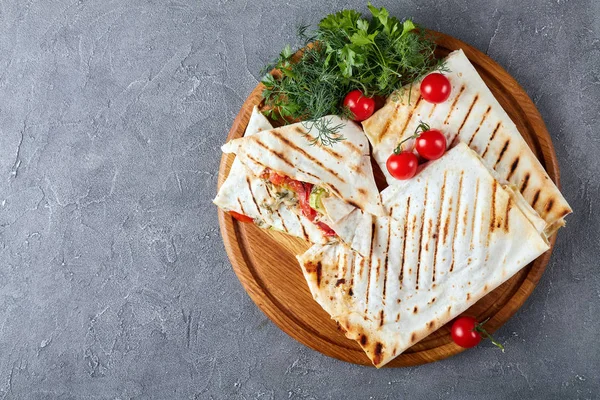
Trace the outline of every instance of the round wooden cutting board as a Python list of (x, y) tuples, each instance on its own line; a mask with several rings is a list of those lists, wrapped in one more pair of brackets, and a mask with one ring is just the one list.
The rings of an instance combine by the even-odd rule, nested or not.
[[(219, 221), (224, 244), (236, 274), (249, 295), (264, 313), (285, 332), (303, 344), (329, 356), (348, 362), (365, 365), (373, 365), (356, 342), (346, 338), (326, 312), (313, 300), (295, 256), (301, 254), (310, 247), (308, 242), (280, 233), (262, 230), (252, 224), (240, 223), (219, 209)], [(430, 32), (436, 36), (439, 57), (444, 57), (451, 51), (462, 48), (495, 96), (514, 122), (555, 183), (559, 186), (559, 171), (551, 139), (536, 107), (520, 85), (503, 69), (483, 53), (459, 40), (437, 32)], [(475, 316), (479, 321), (490, 318), (485, 326), (492, 333), (508, 320), (523, 304), (533, 291), (545, 269), (550, 257), (556, 238), (555, 234), (551, 239), (551, 249), (470, 308), (465, 314)], [(388, 367), (411, 366), (440, 360), (464, 351), (452, 342), (448, 324), (409, 349), (389, 363)], [(261, 104), (263, 87), (260, 83), (247, 98), (232, 126), (226, 141), (243, 136), (253, 106)], [(228, 175), (234, 156), (226, 153), (222, 158), (218, 182), (219, 187)], [(378, 184), (386, 181), (380, 171), (376, 168)]]

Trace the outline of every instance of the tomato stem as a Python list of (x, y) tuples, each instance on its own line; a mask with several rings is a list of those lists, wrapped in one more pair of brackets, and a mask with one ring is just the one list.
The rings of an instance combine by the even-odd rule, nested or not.
[(410, 136), (401, 141), (394, 150), (394, 154), (399, 155), (402, 151), (402, 145), (406, 142), (412, 139), (415, 139), (419, 137), (421, 133), (425, 132), (430, 130), (430, 126), (422, 121), (419, 121), (419, 124), (415, 130), (413, 135)]
[(483, 327), (483, 325), (491, 318), (487, 318), (482, 322), (477, 324), (473, 330), (473, 331), (477, 332), (483, 336), (485, 338), (489, 339), (493, 344), (499, 348), (504, 352), (505, 350), (504, 346), (495, 340)]

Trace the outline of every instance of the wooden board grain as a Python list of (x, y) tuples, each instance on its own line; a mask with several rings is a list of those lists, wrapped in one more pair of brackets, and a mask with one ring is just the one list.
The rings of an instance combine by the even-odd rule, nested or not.
[[(372, 365), (357, 343), (346, 338), (326, 312), (313, 300), (295, 257), (308, 249), (309, 244), (299, 239), (275, 232), (262, 230), (251, 224), (239, 223), (228, 215), (219, 210), (219, 221), (224, 244), (234, 269), (240, 281), (252, 299), (265, 314), (286, 333), (303, 344), (329, 356), (348, 362), (365, 365)], [(518, 128), (555, 183), (559, 186), (559, 171), (552, 142), (541, 116), (531, 100), (519, 84), (500, 66), (480, 51), (450, 36), (435, 32), (430, 32), (436, 37), (438, 57), (444, 57), (451, 51), (462, 48), (486, 83)], [(555, 234), (551, 239), (551, 249), (470, 308), (465, 314), (474, 316), (479, 320), (490, 318), (485, 327), (491, 332), (495, 331), (515, 313), (532, 293), (547, 265), (556, 239)], [(409, 349), (389, 363), (387, 367), (411, 366), (440, 360), (464, 351), (452, 342), (448, 324)], [(263, 86), (259, 84), (247, 98), (233, 124), (226, 140), (243, 136), (253, 107), (261, 103)], [(227, 154), (222, 157), (218, 181), (219, 187), (228, 175), (234, 156)], [(375, 174), (379, 185), (384, 177), (380, 174)]]

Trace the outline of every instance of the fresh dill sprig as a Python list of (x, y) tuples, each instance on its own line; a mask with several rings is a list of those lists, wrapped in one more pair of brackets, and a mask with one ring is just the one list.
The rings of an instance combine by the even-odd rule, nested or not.
[(404, 86), (432, 71), (444, 67), (434, 56), (435, 45), (423, 29), (419, 29), (410, 19), (401, 21), (391, 16), (385, 8), (379, 9), (368, 3), (372, 17), (368, 20), (355, 10), (345, 10), (329, 15), (321, 20), (316, 30), (310, 32), (307, 25), (299, 25), (297, 33), (304, 50), (296, 59), (289, 45), (285, 47), (271, 67), (278, 71), (277, 75), (266, 74), (262, 81), (265, 86), (263, 94), (268, 116), (276, 120), (282, 118), (286, 123), (301, 120), (317, 129), (318, 133), (312, 144), (332, 145), (344, 139), (338, 134), (342, 126), (330, 123), (320, 118), (331, 114), (349, 117), (348, 110), (343, 107), (342, 102), (347, 93), (355, 89), (361, 90), (365, 96), (375, 96), (388, 97)]
[(331, 146), (335, 143), (345, 139), (339, 132), (345, 124), (341, 123), (336, 125), (330, 118), (322, 117), (323, 118), (305, 120), (301, 122), (305, 129), (309, 131), (313, 131), (313, 127), (317, 132), (317, 137), (309, 138), (311, 145), (321, 144), (327, 146)]

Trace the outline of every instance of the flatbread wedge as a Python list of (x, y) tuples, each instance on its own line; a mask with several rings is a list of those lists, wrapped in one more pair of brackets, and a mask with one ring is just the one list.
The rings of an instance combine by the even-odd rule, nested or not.
[(332, 226), (346, 244), (315, 245), (298, 258), (313, 297), (345, 331), (348, 338), (356, 340), (376, 367), (381, 367), (410, 347), (463, 312), (485, 295), (507, 280), (530, 262), (550, 248), (543, 230), (546, 224), (510, 185), (502, 185), (488, 170), (477, 155), (464, 144), (460, 144), (439, 159), (426, 165), (416, 177), (398, 186), (391, 186), (382, 192), (383, 205), (391, 214), (386, 217), (376, 217), (356, 210)]
[[(573, 211), (524, 140), (516, 126), (498, 102), (461, 49), (451, 53), (446, 59), (446, 67), (451, 71), (446, 74), (452, 85), (451, 98), (440, 104), (429, 103), (421, 98), (418, 84), (403, 88), (397, 96), (391, 96), (383, 107), (363, 123), (363, 128), (373, 147), (373, 156), (386, 176), (389, 185), (399, 182), (389, 175), (385, 166), (387, 159), (401, 140), (413, 134), (420, 121), (428, 123), (432, 128), (439, 129), (445, 134), (449, 146), (453, 146), (462, 141), (479, 154), (489, 168), (495, 170), (499, 177), (508, 181), (520, 191), (526, 200), (547, 223), (546, 232), (549, 236), (564, 224), (564, 217)], [(409, 141), (406, 148), (411, 148), (413, 141)]]
[[(274, 203), (274, 194), (268, 184), (263, 180), (257, 177), (243, 165), (237, 156), (232, 165), (228, 176), (221, 186), (213, 202), (226, 212), (233, 211), (247, 216), (253, 219), (255, 224), (262, 228), (267, 229), (271, 228), (309, 241), (313, 243), (325, 243), (329, 241), (323, 231), (305, 217), (294, 212), (285, 203)], [(269, 121), (254, 106), (245, 134), (245, 138), (259, 132), (269, 130), (273, 128)]]
[(351, 121), (345, 120), (337, 116), (327, 116), (322, 119), (332, 126), (340, 127), (338, 134), (345, 138), (331, 146), (314, 144), (318, 134), (319, 123), (315, 123), (310, 126), (302, 122), (264, 131), (251, 136), (233, 140), (225, 144), (221, 149), (226, 153), (235, 153), (242, 163), (257, 176), (262, 176), (272, 171), (289, 179), (316, 186), (326, 191), (328, 195), (342, 200), (347, 204), (346, 211), (354, 207), (375, 215), (385, 215), (373, 175), (369, 153), (369, 144), (364, 134), (358, 125)]

